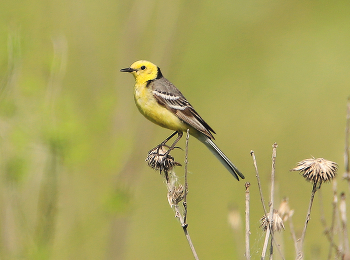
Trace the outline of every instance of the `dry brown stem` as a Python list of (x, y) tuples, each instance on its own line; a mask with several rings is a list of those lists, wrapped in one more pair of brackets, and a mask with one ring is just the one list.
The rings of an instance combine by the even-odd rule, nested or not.
[(249, 260), (251, 259), (250, 252), (250, 224), (249, 220), (250, 216), (250, 194), (249, 190), (250, 184), (251, 183), (247, 182), (245, 184), (246, 191), (245, 192), (246, 202), (245, 217), (246, 223), (245, 242), (245, 255), (247, 260)]

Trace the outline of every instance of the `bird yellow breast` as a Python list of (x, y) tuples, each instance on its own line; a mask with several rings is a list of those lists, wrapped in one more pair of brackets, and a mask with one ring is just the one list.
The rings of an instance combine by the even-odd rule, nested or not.
[(156, 124), (169, 129), (176, 131), (185, 131), (189, 127), (175, 115), (164, 107), (160, 105), (154, 97), (151, 89), (147, 88), (145, 84), (136, 84), (134, 90), (134, 94), (135, 102), (140, 112), (148, 119)]

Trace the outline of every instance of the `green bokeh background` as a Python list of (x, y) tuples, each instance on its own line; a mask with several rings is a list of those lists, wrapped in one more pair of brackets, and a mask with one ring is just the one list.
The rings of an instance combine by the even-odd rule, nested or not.
[[(255, 150), (265, 198), (268, 202), (272, 144), (277, 141), (276, 186), (276, 206), (286, 195), (294, 211), (294, 225), (299, 237), (303, 227), (312, 186), (297, 174), (289, 171), (299, 161), (312, 156), (325, 158), (339, 163), (338, 190), (348, 192), (347, 184), (342, 181), (346, 104), (350, 91), (350, 3), (346, 1), (245, 1), (118, 1), (14, 0), (0, 2), (0, 170), (0, 259), (193, 259), (180, 226), (168, 204), (163, 178), (147, 166), (144, 159), (149, 150), (169, 135), (170, 131), (154, 126), (139, 114), (133, 102), (133, 78), (118, 71), (140, 59), (147, 59), (161, 67), (164, 75), (176, 85), (217, 133), (216, 143), (242, 171), (251, 185), (251, 259), (259, 259), (265, 234), (259, 227), (259, 218), (263, 215), (250, 151)], [(244, 259), (244, 225), (233, 231), (228, 223), (228, 213), (235, 208), (244, 219), (245, 181), (236, 182), (204, 146), (190, 138), (189, 157), (189, 231), (200, 259)], [(329, 249), (320, 221), (320, 193), (326, 219), (330, 224), (332, 193), (330, 184), (325, 184), (316, 197), (305, 243), (306, 259), (325, 259)], [(294, 246), (286, 222), (286, 230), (277, 238), (286, 259), (294, 259)], [(174, 155), (182, 163), (184, 153), (178, 150)], [(182, 175), (182, 168), (177, 168), (178, 175)]]

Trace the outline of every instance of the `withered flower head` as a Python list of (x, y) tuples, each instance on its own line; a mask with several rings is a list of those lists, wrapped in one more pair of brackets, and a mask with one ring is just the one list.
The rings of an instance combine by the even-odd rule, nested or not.
[(337, 173), (338, 165), (334, 162), (320, 158), (314, 159), (316, 158), (312, 158), (310, 159), (306, 159), (302, 161), (297, 164), (297, 167), (294, 168), (290, 171), (299, 171), (306, 180), (315, 183), (321, 184), (324, 182), (330, 181), (335, 177)]
[[(283, 230), (285, 229), (282, 218), (281, 219), (280, 215), (279, 215), (277, 210), (275, 210), (273, 211), (272, 228), (273, 232), (279, 231), (277, 232), (280, 232), (283, 228)], [(266, 218), (266, 217), (264, 214), (260, 220), (261, 225), (259, 226), (265, 231), (267, 230), (269, 223), (268, 218), (270, 217)], [(269, 213), (267, 214), (269, 215)]]
[(170, 171), (173, 167), (177, 166), (181, 166), (181, 164), (175, 161), (173, 157), (169, 154), (167, 152), (168, 150), (164, 148), (166, 147), (161, 145), (156, 147), (149, 151), (148, 155), (145, 161), (147, 162), (150, 167), (156, 170), (158, 170), (166, 172)]
[(183, 185), (179, 185), (178, 187), (174, 186), (171, 191), (170, 189), (168, 192), (167, 198), (168, 196), (168, 201), (170, 205), (171, 206), (179, 204), (184, 198), (185, 194), (185, 189)]

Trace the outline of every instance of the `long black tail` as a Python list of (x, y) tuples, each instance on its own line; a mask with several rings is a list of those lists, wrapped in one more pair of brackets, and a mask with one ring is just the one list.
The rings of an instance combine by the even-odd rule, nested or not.
[(243, 179), (245, 178), (244, 176), (237, 168), (229, 159), (216, 145), (211, 139), (206, 136), (202, 134), (197, 137), (198, 141), (199, 140), (207, 146), (207, 147), (214, 155), (225, 167), (239, 182), (239, 177)]

